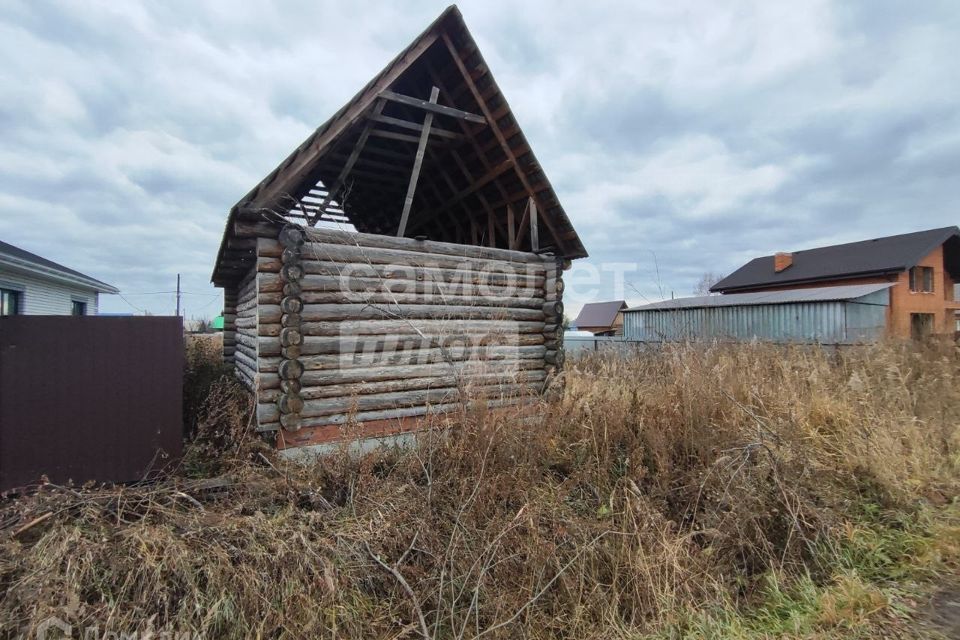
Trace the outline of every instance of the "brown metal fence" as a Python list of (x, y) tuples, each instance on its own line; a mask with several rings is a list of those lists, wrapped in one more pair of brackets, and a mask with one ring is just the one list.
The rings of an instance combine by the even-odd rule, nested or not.
[(16, 316), (0, 318), (0, 491), (35, 483), (45, 474), (52, 482), (123, 482), (139, 480), (182, 455), (182, 407), (183, 337), (180, 317), (114, 317)]

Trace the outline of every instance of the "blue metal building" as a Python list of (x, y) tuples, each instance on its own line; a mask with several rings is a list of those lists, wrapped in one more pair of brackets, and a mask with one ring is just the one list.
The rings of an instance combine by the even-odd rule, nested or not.
[(650, 342), (700, 340), (759, 340), (830, 344), (846, 344), (874, 341), (885, 335), (891, 283), (880, 284), (850, 285), (685, 298), (670, 300), (627, 309), (624, 313), (624, 335), (625, 339)]

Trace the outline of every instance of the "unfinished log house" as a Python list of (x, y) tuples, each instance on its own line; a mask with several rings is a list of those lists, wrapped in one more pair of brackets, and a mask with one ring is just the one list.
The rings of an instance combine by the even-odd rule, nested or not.
[(519, 406), (547, 388), (562, 363), (563, 269), (587, 254), (456, 8), (451, 6), (365, 87), (230, 210), (212, 281), (224, 290), (224, 357), (257, 398), (257, 429), (275, 432), (279, 448), (324, 446), (345, 436), (374, 437), (413, 429), (424, 416), (464, 406), (464, 402), (494, 410)]

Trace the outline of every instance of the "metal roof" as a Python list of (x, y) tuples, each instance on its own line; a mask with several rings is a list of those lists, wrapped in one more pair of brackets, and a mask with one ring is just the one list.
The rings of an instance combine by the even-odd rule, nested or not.
[(627, 309), (625, 312), (653, 310), (663, 310), (693, 308), (780, 304), (845, 300), (853, 300), (892, 287), (893, 283), (848, 285), (783, 290), (682, 298), (664, 301)]
[(0, 256), (10, 257), (17, 262), (28, 263), (28, 266), (38, 267), (43, 270), (57, 272), (62, 275), (70, 277), (75, 280), (84, 281), (86, 285), (100, 292), (114, 294), (119, 293), (117, 288), (96, 279), (8, 243), (0, 241)]
[(573, 324), (577, 327), (608, 327), (612, 326), (619, 312), (628, 306), (624, 300), (617, 300), (606, 302), (585, 304)]
[[(770, 255), (753, 259), (713, 286), (710, 291), (724, 292), (797, 283), (876, 275), (901, 272), (914, 266), (936, 248), (949, 241), (960, 247), (960, 228), (952, 226), (904, 234), (792, 252), (792, 265), (779, 272), (774, 269), (774, 256)], [(945, 262), (952, 276), (960, 276), (960, 258), (956, 256)]]

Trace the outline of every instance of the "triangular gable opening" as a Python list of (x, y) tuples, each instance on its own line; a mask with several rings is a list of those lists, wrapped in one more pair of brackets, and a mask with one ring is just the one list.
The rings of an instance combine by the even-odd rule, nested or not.
[(587, 254), (456, 8), (452, 5), (361, 91), (232, 209), (213, 280), (218, 284), (234, 281), (254, 258), (244, 237), (261, 233), (263, 225), (285, 219), (306, 225), (334, 226), (369, 233), (423, 237), (440, 241), (553, 253), (570, 260)]

